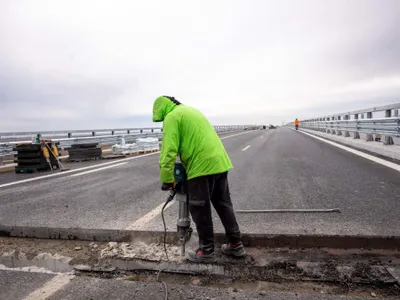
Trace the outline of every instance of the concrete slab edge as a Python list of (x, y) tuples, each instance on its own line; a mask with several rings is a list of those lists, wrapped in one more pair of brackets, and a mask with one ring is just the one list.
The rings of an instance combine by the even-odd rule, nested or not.
[[(358, 145), (351, 142), (352, 137), (348, 137), (348, 142), (344, 139), (338, 139), (337, 136), (308, 129), (301, 129), (301, 131), (308, 133), (341, 145), (346, 146), (355, 150), (356, 150), (381, 158), (394, 163), (400, 164), (400, 151), (398, 155), (396, 153), (384, 154), (383, 153), (374, 151), (372, 147), (368, 147), (369, 149), (361, 147)], [(387, 145), (389, 146), (384, 146), (387, 147), (397, 147), (399, 146)], [(368, 143), (374, 143), (372, 142), (365, 142)], [(368, 146), (367, 143), (366, 146)]]
[[(213, 275), (227, 277), (234, 279), (272, 280), (273, 281), (280, 280), (299, 281), (297, 280), (327, 282), (344, 282), (349, 280), (353, 283), (368, 284), (386, 284), (390, 285), (397, 284), (397, 280), (392, 275), (384, 266), (376, 265), (369, 265), (370, 272), (369, 276), (359, 276), (357, 273), (357, 263), (340, 264), (336, 265), (323, 262), (318, 263), (306, 261), (279, 261), (273, 260), (261, 265), (253, 264), (245, 259), (234, 262), (218, 262), (203, 264), (192, 263), (184, 260), (176, 262), (156, 261), (152, 261), (137, 259), (129, 259), (109, 258), (104, 261), (105, 269), (101, 266), (94, 266), (74, 267), (75, 270), (87, 272), (112, 272), (116, 270), (121, 270), (130, 271), (134, 270), (159, 271), (166, 273), (184, 274), (194, 276), (199, 275), (208, 276)], [(291, 269), (294, 271), (287, 271)]]
[[(358, 235), (321, 235), (303, 234), (299, 235), (281, 234), (248, 234), (244, 233), (242, 237), (244, 245), (254, 247), (281, 247), (304, 248), (323, 248), (352, 249), (356, 248), (371, 249), (400, 249), (400, 236)], [(0, 236), (5, 237), (17, 237), (30, 238), (51, 239), (74, 240), (102, 242), (123, 242), (140, 241), (150, 243), (163, 241), (164, 231), (140, 231), (109, 229), (71, 228), (36, 227), (24, 226), (12, 226), (0, 224)], [(167, 232), (167, 242), (171, 244), (178, 244), (177, 234), (174, 232)], [(225, 235), (221, 233), (215, 233), (216, 242), (220, 244), (226, 241)], [(197, 239), (197, 235), (193, 234), (192, 239)]]

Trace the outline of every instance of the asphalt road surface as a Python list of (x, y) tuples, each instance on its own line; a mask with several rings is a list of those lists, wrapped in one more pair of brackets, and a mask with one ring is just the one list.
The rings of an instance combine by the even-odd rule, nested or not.
[[(164, 299), (164, 295), (163, 286), (158, 282), (137, 282), (125, 280), (101, 279), (96, 278), (67, 276), (67, 274), (47, 274), (31, 272), (4, 270), (0, 270), (0, 281), (2, 285), (0, 291), (0, 300), (35, 300), (39, 299), (56, 300), (86, 300), (90, 299), (103, 300), (115, 299), (124, 300), (129, 300), (133, 299), (142, 300), (149, 299), (160, 300)], [(303, 294), (276, 292), (253, 291), (248, 290), (221, 289), (186, 285), (168, 284), (169, 299), (217, 300), (230, 299), (243, 300), (247, 299), (282, 300), (358, 300), (375, 299), (371, 298), (351, 297), (321, 294)]]
[[(231, 192), (235, 209), (321, 208), (339, 208), (341, 213), (317, 213), (309, 214), (299, 213), (237, 214), (242, 233), (304, 234), (325, 234), (400, 235), (400, 173), (393, 170), (287, 128), (280, 128), (276, 130), (262, 130), (224, 136), (223, 141), (234, 166), (229, 176)], [(81, 166), (87, 169), (75, 170), (81, 167), (74, 163), (74, 170), (56, 174), (46, 173), (46, 178), (36, 174), (35, 181), (13, 183), (33, 177), (8, 173), (0, 175), (0, 224), (9, 225), (121, 229), (162, 230), (161, 220), (155, 209), (166, 199), (166, 193), (160, 190), (158, 162), (160, 154), (152, 154), (147, 156), (97, 163), (95, 167), (86, 164)], [(166, 211), (168, 227), (174, 231), (177, 214), (177, 205), (173, 204)], [(224, 232), (218, 218), (214, 214), (216, 231)]]

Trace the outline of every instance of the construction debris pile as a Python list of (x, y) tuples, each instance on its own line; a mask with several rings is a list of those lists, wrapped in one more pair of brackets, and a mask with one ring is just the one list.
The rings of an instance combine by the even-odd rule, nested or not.
[[(162, 245), (153, 243), (147, 244), (142, 242), (138, 242), (133, 244), (125, 243), (109, 242), (101, 251), (100, 256), (102, 259), (111, 258), (126, 259), (124, 260), (132, 259), (136, 259), (152, 261), (166, 261), (166, 256)], [(168, 245), (167, 248), (169, 259), (169, 261), (179, 261), (182, 259), (180, 255), (180, 247), (171, 245)]]
[(77, 162), (95, 159), (100, 159), (102, 155), (102, 150), (99, 146), (98, 148), (98, 143), (91, 143), (87, 144), (73, 144), (70, 148), (66, 148), (67, 151), (68, 149), (69, 161), (76, 162)]
[(156, 137), (137, 138), (134, 143), (126, 143), (124, 136), (119, 137), (117, 144), (113, 145), (111, 150), (113, 155), (103, 156), (103, 150), (98, 143), (87, 143), (73, 144), (69, 147), (62, 150), (68, 151), (68, 156), (60, 156), (60, 141), (55, 142), (49, 139), (44, 140), (39, 133), (37, 136), (32, 136), (32, 143), (25, 143), (17, 144), (12, 150), (18, 153), (14, 157), (14, 162), (18, 164), (15, 169), (16, 173), (35, 173), (40, 171), (60, 169), (61, 171), (65, 170), (60, 160), (67, 157), (69, 162), (79, 162), (97, 159), (111, 158), (133, 154), (138, 154), (160, 151), (160, 140)]
[(35, 173), (41, 171), (57, 169), (59, 168), (58, 159), (57, 161), (58, 151), (57, 144), (50, 142), (42, 140), (40, 143), (34, 144), (20, 144), (16, 145), (13, 150), (18, 153), (14, 156), (14, 162), (18, 164), (15, 168), (15, 173)]
[(118, 143), (112, 146), (112, 153), (115, 154), (122, 154), (124, 155), (129, 154), (133, 154), (145, 152), (150, 152), (159, 151), (160, 147), (159, 141), (158, 138), (146, 137), (148, 138), (138, 138), (135, 143), (128, 144), (125, 142), (125, 138), (122, 136), (118, 141)]
[(138, 138), (136, 141), (137, 145), (139, 146), (140, 150), (145, 151), (154, 151), (159, 150), (159, 142), (158, 138), (153, 138), (150, 137), (146, 138)]

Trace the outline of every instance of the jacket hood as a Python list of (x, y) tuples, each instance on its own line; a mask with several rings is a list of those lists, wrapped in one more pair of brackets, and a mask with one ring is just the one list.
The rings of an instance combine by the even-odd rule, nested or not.
[(169, 113), (174, 110), (174, 108), (178, 105), (176, 104), (180, 102), (174, 103), (172, 100), (165, 96), (160, 96), (154, 101), (153, 108), (153, 122), (162, 122), (167, 115)]

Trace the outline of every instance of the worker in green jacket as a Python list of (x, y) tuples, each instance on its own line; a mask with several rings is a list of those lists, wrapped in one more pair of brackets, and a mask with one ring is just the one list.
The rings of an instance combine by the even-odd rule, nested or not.
[(214, 247), (214, 236), (211, 209), (211, 203), (218, 214), (225, 229), (229, 243), (222, 245), (222, 253), (242, 258), (246, 253), (241, 240), (241, 235), (234, 212), (229, 190), (228, 177), (228, 172), (233, 166), (219, 137), (210, 123), (201, 112), (194, 108), (182, 104), (173, 97), (161, 96), (155, 100), (153, 107), (153, 122), (163, 122), (163, 138), (160, 156), (160, 180), (164, 187), (174, 188), (174, 167), (177, 155), (179, 156), (188, 176), (188, 188), (190, 212), (199, 236), (199, 247), (196, 251), (188, 253), (188, 260), (195, 262), (209, 262), (215, 260)]

